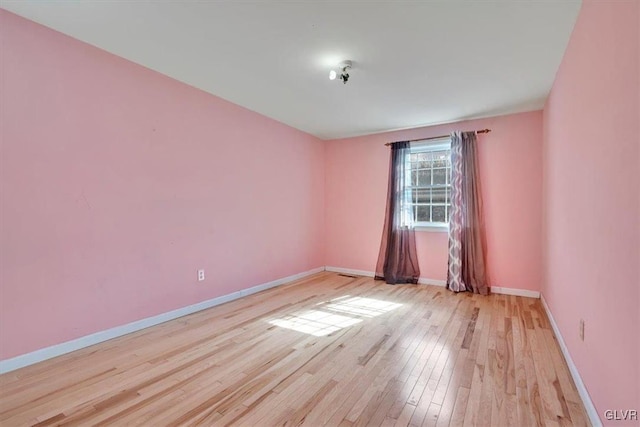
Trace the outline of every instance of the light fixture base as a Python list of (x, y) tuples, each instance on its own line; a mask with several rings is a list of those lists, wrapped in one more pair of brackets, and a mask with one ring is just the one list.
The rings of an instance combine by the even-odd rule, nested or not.
[(350, 76), (348, 70), (352, 68), (352, 60), (344, 60), (337, 65), (337, 70), (335, 69), (330, 70), (329, 77), (330, 80), (336, 80), (336, 78), (340, 80), (345, 84), (346, 84)]

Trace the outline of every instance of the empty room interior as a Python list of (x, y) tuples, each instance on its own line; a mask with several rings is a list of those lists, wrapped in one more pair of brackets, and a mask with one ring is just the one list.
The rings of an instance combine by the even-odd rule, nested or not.
[(8, 426), (584, 426), (640, 426), (640, 0), (227, 1), (0, 0), (0, 426)]

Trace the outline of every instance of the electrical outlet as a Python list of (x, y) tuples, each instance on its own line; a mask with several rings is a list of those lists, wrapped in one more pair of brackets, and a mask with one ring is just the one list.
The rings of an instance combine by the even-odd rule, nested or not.
[(205, 279), (205, 271), (204, 269), (200, 269), (199, 271), (198, 269), (198, 281), (204, 281)]
[(582, 319), (580, 319), (579, 330), (580, 338), (583, 342), (584, 341), (585, 325), (585, 321)]

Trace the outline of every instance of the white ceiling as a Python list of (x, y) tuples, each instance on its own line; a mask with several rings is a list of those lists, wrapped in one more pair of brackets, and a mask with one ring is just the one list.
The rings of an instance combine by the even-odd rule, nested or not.
[[(3, 8), (115, 54), (324, 139), (358, 135), (542, 108), (567, 44), (581, 4), (579, 0), (531, 0), (331, 1), (154, 1), (0, 0)], [(345, 58), (355, 62), (347, 85), (327, 79), (330, 68)]]

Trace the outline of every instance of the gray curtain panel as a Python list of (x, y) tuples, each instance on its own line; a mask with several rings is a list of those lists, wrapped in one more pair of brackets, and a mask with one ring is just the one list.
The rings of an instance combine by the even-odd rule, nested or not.
[(486, 248), (477, 156), (477, 140), (475, 132), (452, 132), (451, 139), (452, 183), (451, 196), (451, 210), (449, 226), (449, 246), (447, 288), (455, 292), (468, 291), (485, 295), (489, 294), (489, 289), (486, 270)]
[(409, 202), (412, 193), (408, 185), (410, 171), (406, 170), (405, 165), (410, 153), (410, 143), (405, 141), (391, 144), (391, 153), (386, 212), (383, 232), (379, 256), (376, 268), (376, 279), (383, 280), (390, 284), (417, 283), (420, 273), (418, 264), (415, 237), (415, 231), (413, 225), (413, 215)]

